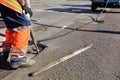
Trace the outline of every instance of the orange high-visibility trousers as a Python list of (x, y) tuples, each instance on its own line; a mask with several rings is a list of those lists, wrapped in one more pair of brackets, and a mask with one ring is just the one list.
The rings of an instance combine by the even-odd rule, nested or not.
[[(18, 31), (8, 30), (8, 29), (6, 30), (6, 40), (4, 41), (4, 43), (3, 43), (3, 51), (10, 50), (10, 49), (13, 49), (11, 50), (12, 53), (12, 50), (13, 50), (14, 53), (16, 51), (16, 52), (27, 51), (28, 48), (28, 40), (29, 40), (29, 36), (30, 36), (30, 30), (29, 29), (26, 29), (26, 30), (18, 30)], [(8, 46), (4, 46), (4, 44), (6, 45), (8, 45)], [(8, 47), (9, 46), (9, 47)]]

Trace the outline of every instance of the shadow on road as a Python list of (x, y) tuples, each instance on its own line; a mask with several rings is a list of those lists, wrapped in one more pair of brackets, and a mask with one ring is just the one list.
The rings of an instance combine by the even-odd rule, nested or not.
[[(98, 14), (102, 11), (101, 10), (95, 11), (97, 12), (92, 12), (91, 9), (91, 4), (80, 5), (69, 4), (65, 4), (61, 5), (63, 7), (61, 8), (50, 8), (45, 10), (48, 10), (60, 12), (74, 13), (78, 14), (81, 13), (85, 13), (94, 14)], [(66, 8), (67, 5), (69, 8)]]
[(46, 10), (58, 11), (56, 12), (61, 12), (74, 13), (92, 13), (90, 9), (77, 8), (51, 8)]
[(60, 6), (65, 6), (76, 7), (91, 7), (91, 5), (89, 4), (82, 5), (70, 4), (64, 4)]
[(78, 31), (91, 32), (102, 33), (115, 34), (120, 34), (120, 32), (119, 31), (115, 31), (103, 30), (87, 30), (77, 29), (77, 31)]
[[(63, 7), (61, 8), (50, 8), (45, 10), (48, 10), (60, 12), (74, 13), (78, 14), (81, 13), (85, 13), (94, 14), (98, 14), (102, 11), (104, 7), (103, 6), (101, 10), (100, 8), (102, 7), (99, 7), (99, 9), (95, 11), (91, 11), (91, 4), (80, 5), (70, 4), (65, 4), (61, 5)], [(120, 11), (110, 11), (104, 10), (104, 13), (120, 13)], [(118, 7), (112, 7), (115, 8), (120, 8), (120, 6), (116, 6)], [(67, 8), (65, 7), (68, 6)]]

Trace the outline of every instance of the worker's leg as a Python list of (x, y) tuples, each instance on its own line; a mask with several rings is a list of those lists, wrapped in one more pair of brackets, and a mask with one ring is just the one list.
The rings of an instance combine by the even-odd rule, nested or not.
[(7, 30), (5, 32), (5, 38), (6, 36), (5, 40), (6, 39), (3, 43), (2, 45), (3, 51), (4, 60), (8, 61), (7, 60), (10, 52), (11, 45), (14, 39), (13, 40), (13, 35), (11, 31)]
[(31, 65), (36, 62), (32, 60), (31, 59), (28, 63), (27, 60), (26, 53), (28, 46), (28, 41), (30, 34), (30, 30), (29, 29), (25, 30), (13, 31), (14, 37), (13, 35), (14, 41), (12, 43), (11, 48), (10, 57), (11, 55), (10, 60), (13, 68), (24, 67), (26, 67)]
[[(11, 43), (10, 50), (10, 61), (13, 68), (24, 67), (33, 65), (35, 62), (35, 61), (31, 59), (28, 62), (26, 55), (28, 43), (29, 36), (30, 34), (29, 27), (31, 24), (27, 19), (23, 13), (21, 14), (14, 11), (4, 6), (0, 6), (2, 7), (1, 14), (3, 18), (3, 19), (5, 22), (7, 28), (12, 36), (13, 37), (9, 36), (8, 35), (8, 39), (12, 41), (9, 42)], [(6, 48), (3, 48), (3, 52), (5, 49)], [(6, 39), (6, 44), (7, 42), (7, 37)], [(6, 49), (6, 51), (8, 47), (9, 48), (8, 46)]]
[(28, 62), (27, 63), (28, 58), (27, 60), (26, 53), (28, 45), (28, 41), (30, 33), (30, 32), (29, 28), (28, 30), (26, 30), (12, 31), (7, 29), (6, 32), (6, 40), (4, 41), (2, 47), (3, 45), (3, 55), (5, 60), (7, 60), (7, 59), (10, 54), (10, 61), (12, 65), (13, 68), (23, 67), (27, 67), (32, 65), (36, 62), (34, 60), (30, 60), (30, 58)]
[(10, 51), (18, 50), (22, 52), (22, 53), (26, 53), (28, 46), (28, 40), (30, 35), (30, 31), (31, 30), (28, 29), (24, 30), (12, 31), (12, 32), (14, 36), (13, 37), (14, 39), (11, 46), (12, 50)]
[[(10, 50), (11, 41), (13, 40), (11, 40), (12, 38), (11, 39), (9, 38), (13, 35), (9, 34), (9, 31), (7, 30), (6, 29), (5, 34), (6, 40), (2, 43), (3, 53), (4, 58), (2, 59), (7, 60)], [(0, 3), (0, 13), (3, 14), (5, 13), (2, 13), (3, 9), (2, 5)], [(8, 36), (9, 36), (9, 37), (8, 38)]]

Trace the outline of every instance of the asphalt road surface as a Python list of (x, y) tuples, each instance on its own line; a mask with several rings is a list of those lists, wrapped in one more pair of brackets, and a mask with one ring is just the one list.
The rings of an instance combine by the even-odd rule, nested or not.
[[(106, 9), (106, 11), (100, 15), (99, 15), (102, 10), (102, 8), (98, 8), (96, 12), (92, 12), (90, 7), (92, 2), (88, 1), (81, 1), (77, 0), (73, 1), (69, 0), (65, 1), (66, 0), (52, 0), (54, 1), (46, 0), (31, 0), (32, 8), (32, 9), (34, 13), (33, 17), (31, 19), (33, 23), (33, 28), (36, 40), (48, 46), (47, 48), (43, 50), (40, 54), (35, 57), (37, 64), (29, 68), (25, 68), (25, 69), (20, 68), (16, 70), (10, 70), (1, 68), (0, 71), (0, 79), (3, 80), (120, 80), (120, 13), (119, 8), (115, 8)], [(82, 53), (60, 64), (55, 66), (50, 69), (43, 72), (33, 77), (29, 77), (28, 74), (33, 71), (37, 69), (41, 68), (54, 61), (67, 55), (68, 55), (77, 50), (84, 47), (84, 46), (88, 44), (93, 44), (93, 47)], [(1, 34), (5, 35), (4, 34), (3, 31), (1, 29)], [(100, 22), (103, 21), (103, 23)]]

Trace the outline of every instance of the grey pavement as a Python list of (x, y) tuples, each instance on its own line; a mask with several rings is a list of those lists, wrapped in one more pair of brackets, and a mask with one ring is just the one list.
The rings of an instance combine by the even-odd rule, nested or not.
[[(103, 13), (103, 14), (99, 16), (98, 20), (105, 20), (105, 23), (101, 24), (96, 22), (93, 22), (92, 18), (95, 18), (94, 19), (98, 16), (99, 12), (101, 9), (97, 12), (93, 13), (90, 9), (91, 2), (89, 1), (77, 0), (46, 0), (31, 0), (32, 5), (32, 9), (34, 13), (33, 17), (31, 19), (33, 23), (33, 28), (35, 36), (35, 39), (40, 42), (47, 45), (48, 47), (37, 56), (36, 55), (35, 59), (37, 62), (37, 64), (29, 68), (25, 68), (25, 69), (20, 68), (14, 71), (4, 78), (1, 80), (120, 80), (120, 63), (119, 65), (120, 57), (120, 35), (119, 37), (120, 32), (119, 31), (120, 29), (119, 24), (120, 26), (119, 19), (120, 19), (119, 14), (109, 13)], [(83, 47), (87, 44), (92, 44), (90, 43), (94, 44), (92, 48), (78, 55), (77, 56), (62, 63), (33, 77), (29, 77), (28, 74), (33, 71), (37, 69), (39, 69), (54, 61), (71, 53)]]

